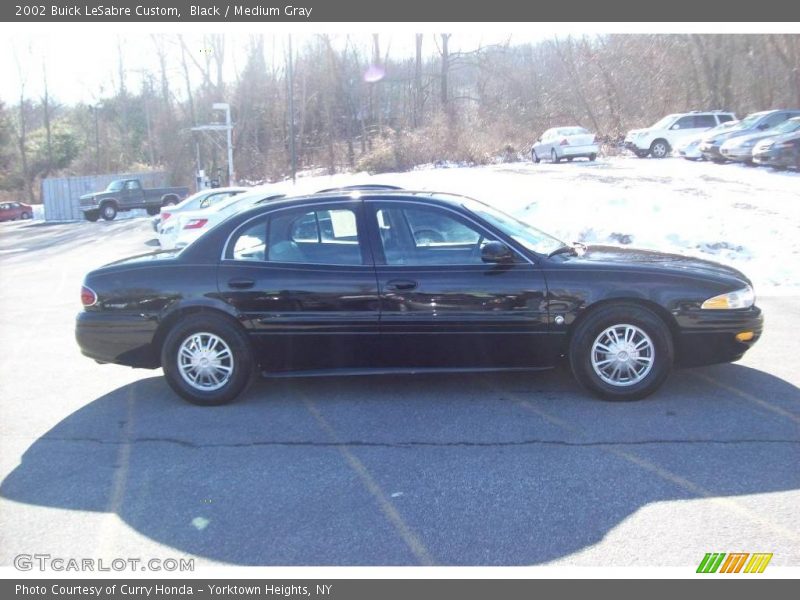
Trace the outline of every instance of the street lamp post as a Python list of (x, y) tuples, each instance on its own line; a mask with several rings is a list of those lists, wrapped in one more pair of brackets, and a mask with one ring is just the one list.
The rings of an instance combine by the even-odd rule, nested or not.
[(228, 172), (228, 185), (235, 185), (235, 178), (233, 158), (232, 135), (232, 126), (230, 105), (227, 103), (215, 103), (211, 106), (215, 110), (221, 110), (225, 111), (226, 122), (227, 144)]

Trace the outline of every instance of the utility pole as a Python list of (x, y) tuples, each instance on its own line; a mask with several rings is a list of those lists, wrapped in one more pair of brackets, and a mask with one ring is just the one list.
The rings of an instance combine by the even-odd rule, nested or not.
[(290, 144), (292, 182), (296, 184), (296, 162), (295, 135), (293, 87), (293, 62), (292, 37), (290, 33), (288, 36), (288, 78), (287, 76), (288, 87), (289, 132)]

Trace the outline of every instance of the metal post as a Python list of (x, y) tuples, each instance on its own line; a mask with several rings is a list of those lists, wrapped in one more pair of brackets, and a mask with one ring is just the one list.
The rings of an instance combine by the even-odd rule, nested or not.
[(224, 110), (226, 114), (226, 123), (225, 127), (227, 134), (228, 175), (228, 185), (235, 185), (235, 177), (233, 159), (232, 132), (232, 126), (230, 106), (228, 103), (214, 103), (211, 107), (215, 110)]
[(294, 116), (293, 85), (293, 63), (292, 40), (291, 33), (288, 36), (288, 92), (289, 118), (289, 129), (292, 179), (293, 183), (296, 183), (296, 160)]

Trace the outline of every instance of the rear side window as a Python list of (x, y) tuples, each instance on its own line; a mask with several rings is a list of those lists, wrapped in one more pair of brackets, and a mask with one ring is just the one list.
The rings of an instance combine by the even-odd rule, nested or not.
[(266, 225), (264, 221), (261, 222), (246, 229), (237, 236), (233, 244), (232, 258), (236, 260), (242, 260), (263, 261), (265, 258), (266, 236)]
[(719, 122), (722, 123), (728, 122), (733, 120), (734, 119), (732, 115), (726, 114), (719, 114), (718, 117)]
[(714, 115), (708, 114), (703, 115), (695, 115), (695, 128), (708, 128), (715, 127), (717, 123)]
[(362, 255), (355, 212), (350, 208), (320, 209), (305, 209), (284, 211), (276, 214), (269, 220), (267, 260), (277, 262), (340, 265), (363, 265)]

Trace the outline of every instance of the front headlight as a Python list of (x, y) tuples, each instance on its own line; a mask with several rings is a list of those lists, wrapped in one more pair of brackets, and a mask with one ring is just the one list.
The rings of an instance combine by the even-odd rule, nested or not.
[(704, 301), (700, 308), (704, 309), (741, 309), (750, 308), (755, 303), (755, 296), (753, 288), (749, 285), (744, 288), (728, 293), (715, 296)]

